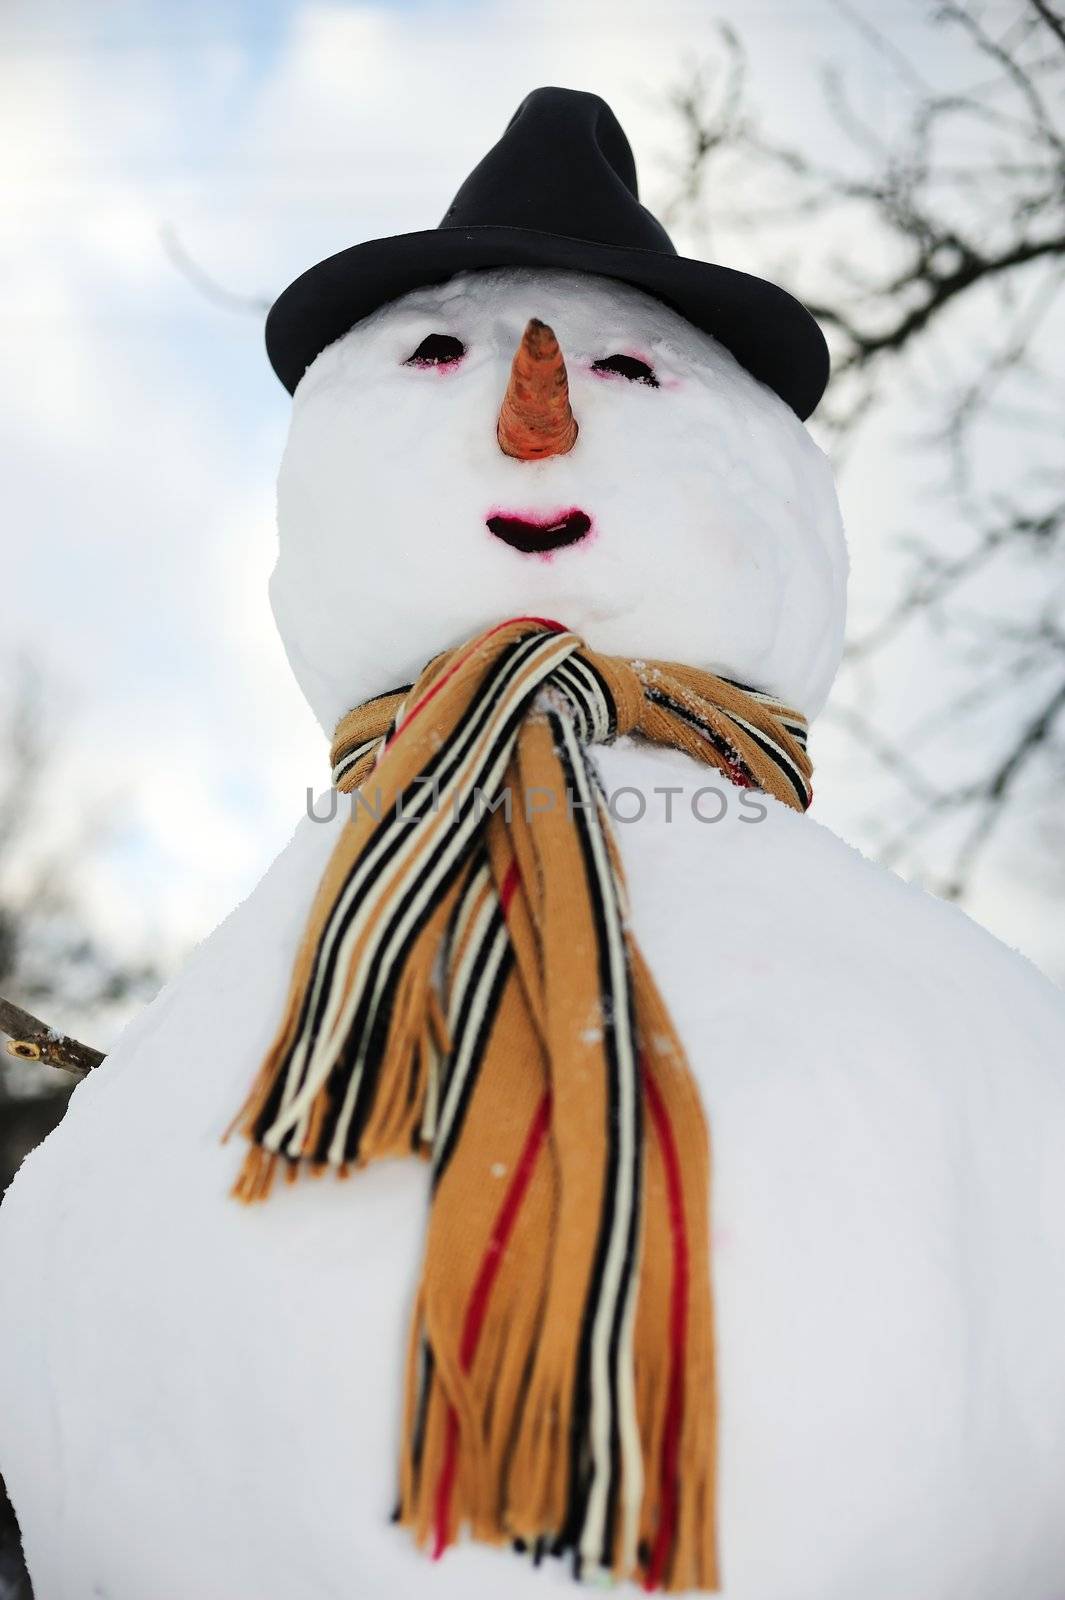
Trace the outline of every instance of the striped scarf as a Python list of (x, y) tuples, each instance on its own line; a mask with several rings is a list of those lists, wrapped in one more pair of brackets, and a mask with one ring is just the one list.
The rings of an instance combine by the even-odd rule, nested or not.
[(572, 1557), (577, 1576), (637, 1577), (647, 1589), (711, 1589), (716, 1585), (714, 1362), (708, 1238), (709, 1153), (701, 1102), (669, 1014), (632, 935), (617, 849), (588, 746), (629, 733), (679, 750), (800, 810), (811, 798), (803, 718), (774, 699), (733, 681), (681, 666), (596, 656), (558, 623), (519, 617), (432, 661), (414, 685), (368, 702), (343, 718), (334, 741), (335, 781), (355, 802), (308, 919), (281, 1028), (237, 1122), (251, 1144), (234, 1192), (247, 1201), (265, 1197), (276, 1171), (347, 1169), (414, 1149), (431, 1163), (431, 1199), (422, 1272), (411, 1324), (397, 1518), (438, 1556), (466, 1527), (477, 1539)]

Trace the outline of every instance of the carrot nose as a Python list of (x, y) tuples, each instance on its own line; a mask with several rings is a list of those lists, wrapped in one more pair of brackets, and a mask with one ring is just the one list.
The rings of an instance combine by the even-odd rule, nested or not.
[(523, 460), (539, 460), (571, 451), (577, 437), (578, 426), (570, 406), (566, 368), (557, 339), (549, 326), (533, 317), (528, 323), (514, 358), (507, 388), (499, 414), (497, 437), (501, 449), (506, 455)]

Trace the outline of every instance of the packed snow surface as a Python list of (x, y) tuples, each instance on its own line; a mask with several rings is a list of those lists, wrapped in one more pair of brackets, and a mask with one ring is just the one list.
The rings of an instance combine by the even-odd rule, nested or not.
[[(489, 623), (521, 612), (560, 618), (601, 652), (663, 657), (720, 670), (789, 698), (810, 717), (819, 710), (839, 663), (845, 609), (846, 554), (830, 465), (786, 403), (744, 371), (724, 348), (663, 305), (626, 286), (588, 275), (510, 270), (469, 274), (406, 296), (364, 321), (318, 357), (298, 386), (278, 488), (280, 558), (270, 586), (275, 612), (296, 676), (327, 732), (357, 701), (412, 679), (433, 651), (460, 643)], [(579, 435), (573, 451), (538, 463), (511, 459), (496, 444), (496, 422), (514, 354), (529, 318), (549, 322), (562, 347)], [(592, 519), (588, 538), (548, 555), (521, 555), (488, 532), (487, 518), (499, 514), (547, 520), (577, 509)], [(450, 334), (466, 346), (462, 360), (440, 368), (406, 364), (425, 336)], [(658, 387), (592, 368), (617, 353), (649, 364)]]
[[(598, 753), (607, 789), (636, 788), (647, 798), (643, 819), (616, 825), (632, 891), (634, 924), (677, 1023), (703, 1094), (713, 1141), (713, 1262), (721, 1393), (720, 1523), (726, 1600), (1055, 1600), (1065, 1576), (1065, 1003), (1043, 979), (960, 914), (872, 867), (815, 822), (765, 801), (765, 819), (680, 755), (628, 747)], [(264, 880), (74, 1094), (65, 1122), (28, 1161), (0, 1211), (0, 1277), (19, 1315), (0, 1330), (0, 1458), (20, 1517), (38, 1600), (392, 1600), (526, 1600), (570, 1581), (555, 1562), (534, 1571), (512, 1554), (464, 1544), (433, 1565), (391, 1521), (406, 1328), (426, 1209), (425, 1168), (411, 1159), (280, 1190), (251, 1211), (226, 1198), (242, 1151), (218, 1142), (275, 1028), (299, 934), (343, 813), (334, 824), (306, 822)], [(618, 814), (640, 809), (627, 793)]]
[[(670, 1006), (705, 1101), (713, 1145), (712, 1250), (720, 1392), (720, 1528), (725, 1600), (1062, 1600), (1065, 1577), (1065, 1000), (1025, 963), (950, 909), (872, 867), (812, 820), (732, 789), (679, 755), (623, 744), (596, 752), (620, 820), (636, 932)], [(242, 1152), (219, 1142), (273, 1037), (308, 908), (344, 816), (303, 824), (265, 879), (75, 1093), (63, 1124), (27, 1162), (0, 1209), (0, 1277), (15, 1313), (0, 1320), (0, 1452), (40, 1600), (535, 1600), (569, 1577), (553, 1562), (535, 1571), (512, 1554), (465, 1544), (434, 1565), (391, 1523), (407, 1325), (426, 1212), (426, 1169), (412, 1159), (280, 1191), (252, 1211), (227, 1198)], [(323, 352), (299, 385), (279, 489), (281, 551), (271, 593), (293, 668), (327, 730), (357, 701), (413, 677), (429, 656), (516, 612), (557, 617), (601, 651), (715, 667), (817, 711), (838, 665), (844, 617), (845, 549), (829, 467), (795, 416), (714, 342), (638, 291), (573, 274), (501, 272), (465, 276), (390, 305)], [(530, 316), (552, 324), (565, 356), (580, 436), (569, 454), (533, 464), (503, 456), (494, 429), (513, 353)], [(587, 516), (588, 536), (547, 556), (524, 556), (491, 533), (490, 517), (550, 521)], [(463, 342), (463, 358), (438, 367), (407, 364), (426, 335), (443, 333)], [(646, 364), (655, 384), (595, 370), (613, 354)], [(489, 1156), (485, 1183), (508, 1176)]]

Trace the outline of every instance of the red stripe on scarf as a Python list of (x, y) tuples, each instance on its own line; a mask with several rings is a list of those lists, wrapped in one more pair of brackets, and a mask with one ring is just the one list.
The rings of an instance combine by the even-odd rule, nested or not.
[[(544, 1095), (533, 1118), (519, 1161), (498, 1214), (467, 1305), (459, 1356), (461, 1370), (467, 1374), (472, 1365), (492, 1290), (507, 1243), (515, 1225), (541, 1149), (547, 1136), (551, 1117), (551, 1094), (549, 1089)], [(437, 1486), (435, 1501), (435, 1529), (433, 1559), (439, 1559), (447, 1547), (450, 1500), (457, 1468), (459, 1435), (458, 1415), (452, 1406), (448, 1414), (445, 1456)]]
[(521, 873), (516, 858), (512, 858), (507, 868), (500, 891), (500, 900), (502, 912), (505, 918), (510, 903), (521, 881)]
[(669, 1116), (656, 1084), (644, 1064), (643, 1079), (648, 1106), (662, 1153), (673, 1248), (673, 1279), (670, 1312), (670, 1343), (671, 1365), (667, 1406), (662, 1442), (660, 1475), (661, 1511), (644, 1587), (648, 1592), (656, 1589), (661, 1581), (674, 1537), (677, 1505), (677, 1470), (683, 1409), (683, 1378), (689, 1282), (689, 1255), (685, 1221), (680, 1162)]
[(434, 698), (446, 684), (462, 667), (474, 652), (501, 630), (517, 623), (527, 622), (536, 624), (557, 633), (567, 631), (563, 625), (554, 620), (530, 616), (526, 617), (509, 618), (490, 629), (471, 643), (470, 647), (457, 658), (440, 678), (436, 680), (426, 693), (411, 709), (384, 748), (386, 751), (398, 735)]

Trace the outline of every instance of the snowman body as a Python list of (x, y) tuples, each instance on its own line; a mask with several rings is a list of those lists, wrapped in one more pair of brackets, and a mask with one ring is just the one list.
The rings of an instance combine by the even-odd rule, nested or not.
[[(624, 741), (593, 752), (613, 807), (636, 933), (674, 1019), (702, 1096), (713, 1145), (712, 1257), (720, 1415), (719, 1515), (723, 1592), (731, 1600), (1051, 1600), (1065, 1582), (1065, 1004), (1050, 984), (961, 915), (870, 865), (815, 822), (735, 789), (682, 755)], [(1, 1454), (39, 1600), (262, 1600), (543, 1595), (569, 1574), (465, 1542), (432, 1564), (392, 1522), (406, 1335), (427, 1206), (426, 1168), (412, 1159), (281, 1189), (265, 1207), (241, 1208), (227, 1197), (242, 1152), (220, 1140), (275, 1030), (308, 909), (344, 817), (304, 822), (268, 875), (76, 1092), (64, 1123), (26, 1163), (0, 1210), (0, 1272), (20, 1315), (0, 1325)], [(828, 469), (794, 416), (666, 308), (619, 286), (540, 273), (498, 273), (411, 295), (322, 354), (300, 389), (279, 495), (282, 548), (273, 597), (294, 668), (327, 727), (352, 703), (410, 677), (426, 657), (505, 614), (558, 615), (599, 650), (683, 659), (759, 683), (815, 712), (832, 678), (842, 629), (842, 543)], [(515, 343), (527, 316), (548, 316), (565, 351), (581, 440), (565, 458), (535, 464), (494, 458), (493, 418)], [(486, 525), (560, 527), (575, 507), (588, 516), (589, 536), (556, 551), (522, 555)], [(454, 363), (406, 363), (431, 333), (464, 346)], [(657, 381), (594, 366), (618, 348)], [(425, 439), (420, 471), (396, 472), (416, 436)]]

